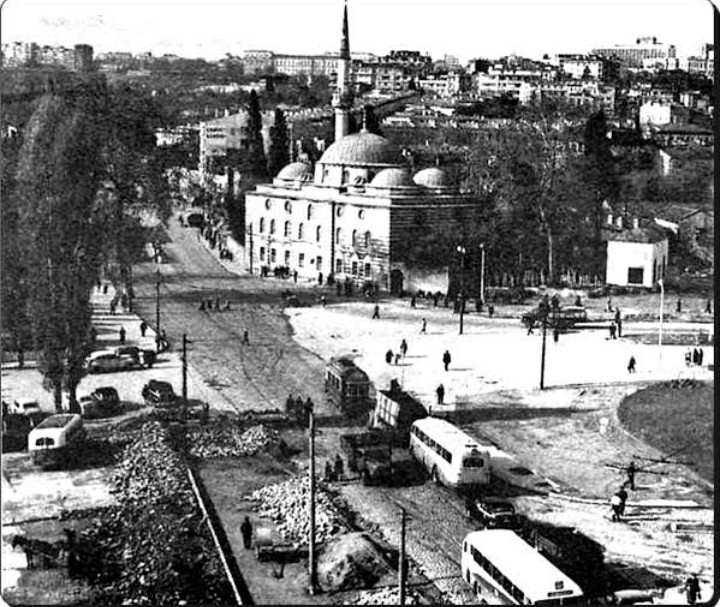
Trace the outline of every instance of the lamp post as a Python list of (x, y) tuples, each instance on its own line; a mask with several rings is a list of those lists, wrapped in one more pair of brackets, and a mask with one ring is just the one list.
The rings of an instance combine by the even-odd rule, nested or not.
[(485, 247), (484, 243), (480, 243), (481, 261), (480, 286), (480, 299), (482, 304), (486, 303), (485, 302), (484, 291), (484, 283), (485, 261)]
[(459, 244), (456, 249), (460, 256), (460, 282), (459, 305), (459, 334), (463, 335), (464, 308), (464, 271), (466, 248)]
[(659, 355), (660, 363), (662, 363), (662, 334), (663, 322), (664, 300), (664, 287), (663, 278), (657, 281), (660, 288), (661, 297), (660, 295), (659, 327), (658, 343), (659, 349)]

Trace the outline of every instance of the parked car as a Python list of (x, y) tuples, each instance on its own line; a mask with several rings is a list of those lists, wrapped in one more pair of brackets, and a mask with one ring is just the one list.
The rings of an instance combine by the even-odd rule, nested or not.
[(472, 503), (470, 515), (477, 520), (486, 528), (516, 528), (518, 524), (515, 508), (511, 503), (499, 499), (487, 498), (485, 499), (476, 499)]
[(40, 413), (41, 411), (39, 404), (36, 399), (22, 397), (13, 401), (11, 408), (11, 412), (14, 413), (29, 416)]
[(85, 367), (89, 373), (110, 372), (128, 370), (137, 368), (141, 365), (133, 356), (126, 354), (118, 355), (114, 350), (100, 350), (90, 354), (85, 361)]
[(116, 389), (112, 387), (100, 387), (88, 395), (80, 397), (79, 401), (82, 417), (89, 418), (102, 417), (114, 414), (120, 412), (120, 401), (118, 393)]
[(147, 406), (166, 407), (172, 406), (178, 404), (179, 399), (172, 386), (169, 382), (151, 379), (142, 389), (142, 396)]
[(187, 215), (186, 220), (188, 227), (203, 227), (205, 222), (203, 215), (200, 213), (191, 213)]
[[(547, 318), (548, 328), (561, 330), (566, 330), (579, 322), (584, 322), (588, 320), (588, 315), (585, 307), (575, 306), (569, 306), (561, 308), (549, 310)], [(540, 307), (538, 307), (522, 315), (522, 322), (526, 327), (533, 326), (541, 326), (543, 315)]]

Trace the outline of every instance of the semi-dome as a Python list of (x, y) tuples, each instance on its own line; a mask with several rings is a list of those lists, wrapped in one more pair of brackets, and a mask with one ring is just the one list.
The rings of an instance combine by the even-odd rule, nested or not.
[(373, 179), (370, 184), (371, 186), (381, 188), (404, 187), (416, 187), (407, 169), (403, 168), (388, 168), (380, 171)]
[(414, 175), (413, 180), (415, 184), (431, 188), (443, 188), (448, 187), (451, 185), (446, 173), (441, 169), (435, 167), (431, 167), (419, 171)]
[(347, 135), (330, 145), (318, 162), (322, 164), (363, 165), (396, 165), (400, 164), (399, 152), (393, 144), (384, 137), (363, 130), (359, 132)]
[(293, 180), (312, 177), (312, 169), (308, 164), (300, 162), (294, 162), (287, 165), (280, 170), (276, 177), (277, 179), (293, 181)]

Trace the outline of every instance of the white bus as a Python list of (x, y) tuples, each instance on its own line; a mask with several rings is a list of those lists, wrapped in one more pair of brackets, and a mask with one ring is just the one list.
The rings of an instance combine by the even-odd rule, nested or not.
[(44, 467), (48, 467), (65, 464), (72, 457), (74, 450), (84, 441), (85, 433), (81, 416), (77, 414), (56, 414), (45, 419), (28, 434), (28, 449), (34, 463)]
[(472, 586), (479, 599), (487, 604), (506, 605), (555, 605), (576, 604), (582, 602), (583, 598), (582, 590), (575, 582), (563, 573), (535, 549), (511, 530), (501, 529), (475, 531), (467, 535), (463, 543), (461, 562), (462, 574), (465, 581)]
[(453, 487), (483, 485), (490, 483), (490, 455), (488, 450), (460, 429), (445, 420), (432, 417), (427, 417), (413, 422), (410, 431), (410, 452), (428, 471), (436, 482), (445, 484)]

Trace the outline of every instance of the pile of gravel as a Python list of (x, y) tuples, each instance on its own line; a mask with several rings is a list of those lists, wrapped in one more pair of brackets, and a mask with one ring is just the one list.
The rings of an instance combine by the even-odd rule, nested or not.
[[(256, 510), (259, 516), (273, 521), (277, 524), (277, 532), (288, 542), (306, 543), (309, 531), (309, 479), (305, 477), (297, 477), (284, 482), (260, 488), (245, 498), (257, 502)], [(328, 495), (321, 486), (316, 485), (315, 519), (316, 541), (320, 543), (336, 535), (345, 529), (344, 519)]]
[(278, 432), (261, 424), (257, 424), (246, 429), (231, 423), (225, 423), (191, 429), (188, 434), (189, 453), (195, 456), (208, 459), (237, 456), (248, 456), (253, 455), (265, 448), (274, 444), (278, 441)]
[[(377, 591), (366, 591), (360, 592), (354, 602), (346, 602), (345, 605), (399, 605), (399, 590), (396, 588), (385, 588)], [(419, 605), (424, 603), (416, 592), (406, 591), (405, 601), (404, 605)]]

